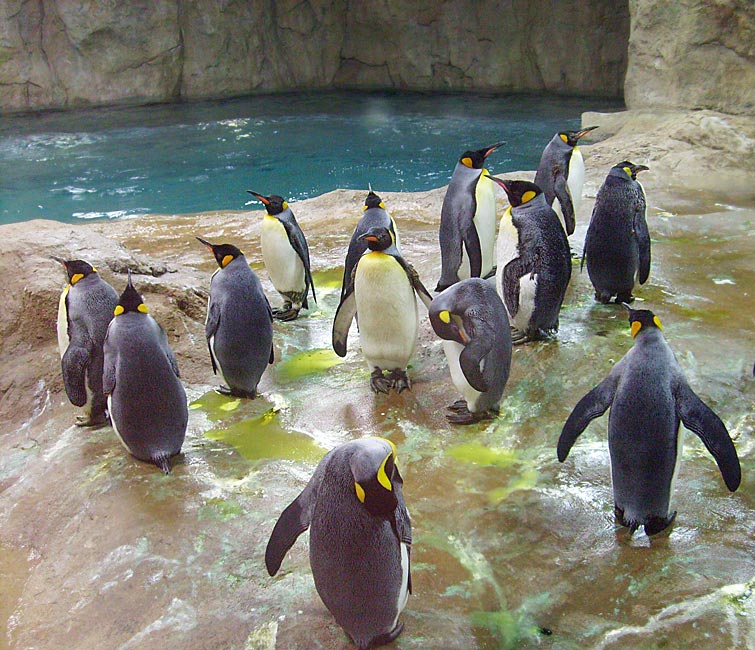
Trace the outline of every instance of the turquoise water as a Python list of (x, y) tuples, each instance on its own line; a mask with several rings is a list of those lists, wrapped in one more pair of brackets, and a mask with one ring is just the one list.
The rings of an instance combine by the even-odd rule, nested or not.
[(463, 94), (308, 93), (259, 96), (220, 102), (106, 109), (5, 117), (0, 126), (0, 224), (42, 218), (68, 222), (154, 213), (178, 214), (212, 210), (241, 210), (251, 201), (247, 189), (297, 200), (312, 197), (339, 188), (362, 189), (370, 184), (378, 191), (422, 191), (446, 185), (459, 155), (468, 148), (478, 149), (503, 139), (508, 143), (490, 157), (488, 167), (494, 173), (535, 168), (544, 146), (557, 130), (578, 127), (583, 110), (619, 110), (622, 105), (602, 99), (525, 96), (487, 96)]

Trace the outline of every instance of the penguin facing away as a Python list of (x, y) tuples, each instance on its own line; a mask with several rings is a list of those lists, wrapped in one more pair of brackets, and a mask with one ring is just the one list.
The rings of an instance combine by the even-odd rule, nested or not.
[(294, 320), (298, 315), (301, 308), (309, 309), (307, 295), (311, 291), (313, 301), (317, 302), (311, 272), (309, 250), (306, 239), (288, 203), (278, 195), (266, 196), (249, 190), (247, 191), (264, 204), (266, 211), (262, 226), (261, 243), (263, 260), (273, 286), (284, 298), (283, 308), (272, 310), (273, 317), (282, 321)]
[(499, 142), (479, 150), (464, 152), (455, 166), (442, 204), (439, 233), (439, 240), (441, 255), (441, 275), (435, 290), (439, 292), (462, 279), (470, 277), (486, 277), (493, 271), (495, 252), (496, 208), (494, 188), (487, 180), (488, 172), (484, 167), (485, 159), (505, 142)]
[(76, 406), (84, 408), (84, 414), (76, 417), (76, 426), (99, 427), (108, 424), (107, 403), (102, 386), (103, 360), (103, 343), (118, 300), (118, 293), (101, 277), (95, 268), (84, 260), (67, 260), (57, 257), (53, 259), (63, 265), (68, 281), (60, 296), (57, 323), (57, 332), (64, 385), (69, 401)]
[(359, 648), (364, 649), (390, 643), (404, 630), (399, 618), (411, 591), (410, 556), (412, 537), (411, 523), (402, 492), (403, 480), (396, 465), (396, 449), (391, 441), (380, 438), (364, 438), (340, 445), (329, 452), (319, 464), (307, 485), (295, 500), (284, 510), (276, 524), (266, 547), (265, 560), (268, 572), (272, 577), (277, 573), (285, 555), (302, 532), (310, 528), (309, 558), (316, 589), (326, 607)]
[(552, 208), (546, 204), (544, 195), (538, 186), (528, 181), (506, 180), (490, 177), (493, 182), (499, 185), (506, 191), (510, 204), (501, 218), (497, 243), (497, 263), (496, 286), (507, 310), (514, 332), (514, 343), (546, 338), (556, 332), (559, 326), (559, 314), (571, 276), (571, 256), (568, 240)]
[(512, 342), (509, 321), (503, 302), (490, 283), (479, 278), (469, 278), (453, 285), (434, 298), (429, 309), (430, 322), (436, 334), (443, 339), (443, 346), (454, 385), (464, 398), (447, 407), (453, 412), (445, 417), (454, 424), (470, 424), (497, 415), (503, 391), (509, 376), (512, 352)]
[(609, 172), (597, 195), (585, 241), (581, 268), (586, 262), (589, 277), (595, 290), (595, 299), (604, 304), (616, 296), (615, 303), (633, 302), (632, 292), (636, 281), (643, 285), (649, 277), (651, 258), (651, 243), (646, 218), (647, 205), (644, 190), (636, 178), (639, 171), (649, 170), (646, 166), (624, 161), (614, 166)]
[[(396, 248), (392, 232), (387, 227), (379, 226), (370, 229), (362, 237), (369, 249), (359, 258), (353, 272), (353, 281), (338, 306), (333, 325), (332, 340), (334, 351), (341, 357), (346, 355), (349, 329), (356, 313), (359, 319), (359, 335), (362, 351), (371, 371), (370, 385), (373, 391), (387, 393), (392, 388), (399, 392), (412, 387), (406, 368), (415, 350), (418, 332), (418, 316), (415, 292), (429, 309), (432, 298), (412, 266), (405, 261)], [(390, 371), (387, 377), (383, 371)]]
[[(579, 139), (598, 127), (592, 126), (578, 131), (561, 131), (555, 134), (542, 153), (534, 181), (543, 190), (547, 204), (553, 207), (568, 236), (574, 233), (576, 225), (576, 218), (582, 199), (582, 193), (585, 175), (584, 159), (578, 146)], [(558, 203), (553, 203), (557, 197)]]
[(197, 237), (213, 254), (219, 266), (211, 278), (205, 331), (214, 373), (221, 373), (228, 385), (215, 389), (222, 394), (238, 397), (256, 398), (258, 384), (267, 365), (274, 363), (272, 312), (259, 280), (250, 267), (242, 251), (232, 244), (213, 244), (201, 238)]
[(165, 332), (150, 314), (141, 297), (134, 287), (129, 270), (128, 283), (118, 302), (104, 342), (104, 363), (103, 386), (114, 431), (128, 451), (139, 460), (154, 463), (166, 474), (171, 471), (170, 458), (180, 452), (185, 436), (188, 420), (188, 407), (185, 390), (179, 377), (179, 370)]
[(608, 436), (615, 514), (618, 522), (633, 532), (643, 525), (646, 535), (653, 535), (667, 528), (674, 520), (677, 512), (670, 512), (670, 501), (681, 458), (682, 438), (679, 429), (680, 423), (700, 437), (707, 449), (715, 459), (727, 488), (733, 493), (741, 482), (741, 470), (736, 450), (723, 422), (692, 390), (662, 333), (660, 320), (650, 310), (634, 310), (625, 305), (629, 312), (629, 320), (635, 344), (613, 368), (608, 376), (579, 401), (565, 423), (558, 442), (557, 453), (560, 462), (564, 461), (577, 438), (592, 420), (600, 416), (610, 407)]

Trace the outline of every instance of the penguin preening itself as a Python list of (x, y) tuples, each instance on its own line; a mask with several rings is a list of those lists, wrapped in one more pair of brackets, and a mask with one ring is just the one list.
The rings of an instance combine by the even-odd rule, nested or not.
[[(579, 139), (598, 127), (592, 126), (576, 131), (561, 131), (555, 134), (542, 153), (534, 181), (542, 189), (547, 203), (554, 208), (568, 236), (574, 233), (576, 225), (576, 217), (581, 203), (585, 172), (584, 160), (578, 146)], [(557, 197), (558, 205), (553, 203)]]
[(649, 276), (651, 260), (651, 244), (646, 218), (647, 205), (644, 190), (636, 178), (638, 172), (649, 169), (645, 166), (623, 161), (611, 169), (597, 194), (584, 245), (582, 265), (587, 264), (588, 275), (595, 290), (595, 299), (602, 303), (608, 303), (614, 295), (616, 303), (633, 302), (632, 293), (636, 280), (641, 284), (645, 283)]
[(84, 414), (76, 418), (76, 426), (98, 427), (108, 424), (107, 403), (102, 387), (103, 359), (103, 342), (115, 308), (118, 302), (118, 294), (99, 274), (91, 264), (82, 260), (68, 260), (52, 257), (65, 268), (68, 281), (60, 296), (57, 323), (57, 332), (64, 385), (69, 401), (76, 406), (84, 408)]
[(113, 428), (128, 451), (139, 460), (154, 463), (166, 474), (171, 470), (170, 458), (180, 452), (185, 436), (188, 420), (188, 406), (185, 391), (180, 379), (178, 366), (165, 332), (150, 314), (141, 297), (134, 287), (129, 270), (128, 283), (118, 302), (104, 342), (104, 361), (103, 390), (108, 396), (108, 406)]
[(381, 438), (364, 438), (337, 446), (322, 459), (304, 490), (282, 513), (274, 528), (266, 548), (265, 559), (268, 574), (275, 576), (285, 555), (302, 532), (310, 528), (309, 558), (316, 589), (326, 607), (361, 650), (389, 643), (399, 636), (404, 626), (398, 620), (411, 591), (410, 563), (411, 521), (402, 494), (403, 481), (396, 464), (396, 450), (392, 442)]
[(470, 277), (486, 277), (493, 269), (495, 262), (496, 208), (494, 187), (486, 179), (488, 173), (484, 166), (486, 158), (505, 143), (499, 142), (479, 150), (464, 152), (455, 167), (442, 203), (439, 236), (441, 259), (441, 276), (435, 290), (439, 292), (462, 279)]
[(272, 312), (259, 279), (250, 267), (242, 251), (232, 244), (213, 244), (201, 238), (196, 238), (212, 252), (219, 267), (211, 276), (205, 331), (214, 373), (220, 372), (228, 385), (216, 388), (221, 394), (249, 398), (256, 397), (258, 383), (268, 364), (274, 363)]
[(394, 220), (387, 210), (380, 196), (370, 189), (366, 198), (363, 210), (363, 214), (352, 233), (345, 260), (341, 294), (341, 299), (351, 288), (353, 281), (353, 270), (360, 258), (368, 248), (367, 241), (362, 237), (371, 229), (377, 227), (383, 227), (389, 230), (394, 240), (396, 248), (400, 254), (400, 237)]
[(557, 447), (558, 460), (563, 462), (577, 438), (592, 420), (600, 416), (610, 407), (608, 437), (616, 519), (620, 524), (629, 527), (632, 533), (641, 525), (649, 536), (660, 532), (673, 522), (676, 512), (670, 513), (671, 494), (681, 459), (682, 437), (679, 430), (680, 421), (698, 436), (715, 459), (728, 489), (733, 492), (740, 485), (741, 471), (736, 450), (722, 421), (692, 390), (662, 333), (660, 320), (650, 310), (634, 310), (625, 305), (629, 312), (629, 320), (635, 344), (613, 368), (608, 376), (579, 401), (564, 425)]
[[(412, 266), (406, 262), (397, 250), (392, 232), (387, 227), (379, 226), (369, 229), (361, 238), (367, 243), (368, 249), (358, 260), (353, 272), (353, 280), (338, 306), (333, 325), (332, 340), (334, 351), (341, 357), (346, 356), (348, 332), (356, 313), (359, 320), (359, 335), (362, 351), (371, 371), (370, 387), (376, 392), (388, 393), (392, 387), (399, 393), (412, 386), (406, 371), (407, 365), (415, 350), (418, 332), (418, 314), (415, 292), (429, 309), (432, 298)], [(389, 376), (384, 376), (383, 371), (389, 371)]]
[(434, 298), (429, 309), (430, 322), (436, 334), (443, 339), (443, 346), (454, 385), (464, 398), (448, 407), (453, 412), (445, 417), (454, 424), (470, 424), (497, 415), (503, 391), (509, 376), (512, 352), (512, 342), (509, 322), (505, 307), (494, 287), (488, 282), (479, 278), (469, 278), (453, 285)]
[(266, 212), (261, 229), (261, 244), (263, 260), (273, 286), (284, 298), (283, 308), (272, 310), (273, 317), (282, 321), (294, 320), (298, 315), (301, 308), (309, 309), (307, 296), (310, 291), (315, 302), (316, 298), (311, 272), (309, 250), (306, 239), (288, 203), (278, 195), (266, 196), (247, 190), (265, 206)]
[(571, 256), (568, 240), (553, 209), (548, 205), (542, 192), (536, 184), (527, 181), (503, 180), (490, 176), (491, 180), (501, 186), (507, 194), (510, 204), (501, 218), (497, 243), (497, 262), (496, 287), (506, 307), (511, 324), (515, 331), (515, 343), (545, 338), (559, 329), (559, 314), (571, 276)]

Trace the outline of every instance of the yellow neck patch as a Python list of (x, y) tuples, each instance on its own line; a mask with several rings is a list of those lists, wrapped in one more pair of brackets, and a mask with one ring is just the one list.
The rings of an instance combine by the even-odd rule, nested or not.
[(660, 319), (656, 316), (654, 316), (654, 322), (658, 328), (662, 331), (663, 329), (662, 323), (661, 323)]
[(283, 211), (284, 209), (285, 211), (289, 207), (287, 202), (285, 200), (282, 204)]
[(80, 273), (76, 273), (78, 274), (75, 274), (71, 277), (70, 284), (73, 285), (77, 283), (79, 281), (84, 278), (84, 275)]
[(631, 178), (632, 177), (632, 173), (630, 168), (628, 167), (623, 167), (623, 169), (627, 175)]
[(439, 318), (442, 322), (446, 324), (450, 323), (451, 317), (450, 318), (450, 313), (448, 310), (444, 310), (439, 313)]
[(392, 485), (389, 478), (386, 473), (385, 468), (387, 461), (393, 456), (393, 452), (390, 452), (385, 458), (382, 462), (377, 474), (377, 478), (380, 485), (384, 487), (387, 491), (392, 491)]
[(642, 325), (639, 321), (635, 321), (631, 323), (631, 334), (633, 338), (638, 334), (642, 327)]
[(559, 138), (560, 137), (564, 143), (568, 143), (568, 137), (564, 134), (560, 134)]
[(522, 204), (526, 203), (533, 199), (536, 195), (536, 192), (535, 192), (531, 190), (525, 192), (522, 196), (521, 200)]
[(117, 305), (114, 310), (114, 315), (117, 316), (118, 316), (124, 313), (124, 309), (121, 305)]
[(365, 492), (361, 485), (357, 482), (354, 483), (355, 487), (355, 491), (358, 499), (361, 503), (365, 503)]
[(224, 268), (235, 258), (231, 255), (228, 255), (224, 256), (221, 262), (222, 269), (223, 268)]
[(465, 157), (461, 159), (461, 163), (469, 168), (473, 168), (473, 163), (472, 159), (468, 157)]
[(138, 305), (137, 310), (141, 313), (147, 314), (148, 313), (148, 309), (146, 305), (144, 303), (140, 303), (142, 304)]

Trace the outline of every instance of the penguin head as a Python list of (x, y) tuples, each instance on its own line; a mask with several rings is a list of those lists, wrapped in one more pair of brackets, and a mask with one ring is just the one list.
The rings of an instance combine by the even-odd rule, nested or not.
[(502, 187), (507, 194), (510, 205), (514, 208), (525, 204), (529, 202), (537, 196), (543, 194), (539, 186), (532, 182), (519, 180), (503, 180), (489, 175), (490, 179)]
[(628, 310), (629, 314), (628, 318), (630, 325), (632, 337), (636, 337), (638, 333), (645, 330), (653, 329), (664, 330), (660, 320), (651, 310), (634, 310), (627, 303), (622, 303), (624, 307)]
[(394, 480), (401, 480), (396, 465), (396, 447), (391, 441), (381, 438), (367, 438), (358, 441), (358, 447), (350, 458), (349, 463), (354, 482), (354, 489), (357, 498), (373, 516), (389, 517), (395, 510), (398, 501), (394, 488)]
[(622, 161), (614, 166), (608, 174), (625, 178), (629, 178), (632, 180), (636, 180), (637, 173), (650, 169), (644, 165), (635, 165), (628, 161)]
[(370, 189), (370, 190), (365, 200), (364, 207), (363, 209), (366, 210), (372, 208), (378, 208), (385, 209), (385, 206), (380, 196), (375, 193)]
[(267, 213), (272, 216), (279, 214), (288, 208), (288, 204), (281, 196), (275, 195), (265, 196), (250, 190), (246, 190), (265, 205)]
[(383, 251), (387, 249), (395, 243), (394, 234), (387, 228), (382, 226), (378, 226), (370, 229), (358, 238), (365, 241), (366, 241), (368, 248), (372, 251)]
[(465, 346), (472, 339), (466, 330), (463, 317), (460, 312), (464, 311), (467, 302), (464, 298), (469, 298), (469, 292), (460, 288), (460, 282), (445, 290), (433, 299), (429, 309), (429, 316), (432, 328), (439, 337), (445, 340), (453, 340)]
[(82, 260), (66, 260), (53, 256), (51, 258), (62, 264), (65, 268), (68, 280), (72, 286), (85, 277), (89, 275), (97, 272), (96, 268), (91, 265), (87, 262)]
[(213, 244), (199, 237), (196, 237), (198, 241), (205, 245), (213, 254), (220, 268), (224, 268), (232, 261), (243, 254), (243, 252), (235, 246), (230, 244)]
[(476, 151), (467, 151), (463, 153), (459, 160), (460, 163), (469, 168), (474, 169), (483, 169), (485, 159), (493, 152), (504, 144), (506, 142), (499, 142), (495, 144)]
[(572, 147), (577, 146), (578, 140), (591, 131), (598, 128), (598, 126), (592, 126), (576, 131), (562, 131), (558, 133), (559, 138), (566, 144)]
[(130, 268), (129, 268), (127, 285), (120, 297), (117, 305), (114, 310), (114, 315), (119, 316), (125, 313), (132, 312), (147, 314), (149, 310), (144, 303), (142, 298), (133, 285)]

